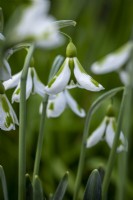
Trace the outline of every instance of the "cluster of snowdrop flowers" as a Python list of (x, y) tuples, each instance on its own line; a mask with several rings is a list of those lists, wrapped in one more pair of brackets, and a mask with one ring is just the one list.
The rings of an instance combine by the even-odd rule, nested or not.
[(113, 52), (105, 56), (105, 57), (98, 61), (93, 63), (91, 67), (92, 72), (96, 74), (104, 74), (109, 73), (114, 71), (118, 71), (119, 75), (121, 80), (124, 85), (128, 84), (129, 79), (126, 70), (127, 69), (123, 70), (122, 67), (129, 61), (131, 53), (131, 52), (133, 48), (133, 42), (131, 41), (129, 41), (121, 47)]
[[(56, 21), (54, 17), (48, 14), (50, 3), (48, 0), (31, 0), (29, 5), (18, 8), (16, 13), (14, 14), (12, 19), (9, 24), (9, 28), (7, 28), (7, 35), (8, 41), (13, 42), (29, 41), (33, 41), (35, 42), (37, 47), (47, 48), (56, 47), (61, 44), (62, 44), (63, 40), (62, 36), (59, 32), (59, 28), (66, 27), (64, 26), (74, 25), (72, 21), (73, 20), (64, 20)], [(14, 18), (18, 18), (17, 23), (18, 24), (14, 24)]]
[(0, 81), (0, 129), (7, 131), (9, 131), (13, 129), (14, 131), (15, 129), (15, 124), (19, 125), (18, 124), (18, 120), (16, 115), (10, 103), (5, 94), (5, 89), (2, 83)]
[[(116, 124), (117, 126), (115, 115), (114, 117), (114, 112), (111, 104), (108, 109), (107, 113), (103, 120), (96, 130), (91, 134), (87, 140), (86, 145), (87, 148), (90, 148), (97, 144), (99, 142), (105, 140), (110, 148), (112, 148), (114, 138), (116, 130)], [(117, 152), (126, 151), (127, 151), (128, 147), (128, 143), (127, 140), (124, 135), (122, 131), (120, 133), (119, 142), (119, 146), (117, 148)]]
[(76, 53), (76, 48), (74, 44), (70, 41), (66, 49), (66, 58), (64, 62), (58, 71), (54, 76), (49, 82), (47, 86), (45, 88), (46, 93), (53, 95), (53, 94), (57, 94), (61, 92), (65, 89), (67, 88), (70, 89), (76, 87), (83, 88), (90, 91), (99, 91), (104, 89), (103, 86), (96, 81), (89, 75), (86, 72), (83, 68), (78, 60)]

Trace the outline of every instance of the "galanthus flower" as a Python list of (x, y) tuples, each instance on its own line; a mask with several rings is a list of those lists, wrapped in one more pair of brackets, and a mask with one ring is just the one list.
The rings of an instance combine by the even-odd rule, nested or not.
[(5, 92), (2, 83), (0, 83), (0, 129), (7, 131), (9, 131), (13, 129), (14, 131), (15, 129), (15, 124), (19, 125), (18, 124), (18, 120), (16, 115), (11, 105), (4, 92)]
[[(45, 92), (44, 91), (44, 87), (45, 87), (41, 81), (39, 79), (35, 70), (35, 68), (31, 67), (29, 67), (28, 72), (26, 86), (26, 99), (28, 99), (31, 93), (36, 93), (43, 97)], [(16, 87), (16, 88), (12, 96), (12, 102), (20, 102), (20, 80), (22, 72), (21, 70), (20, 72), (12, 76), (12, 78), (4, 82), (3, 83), (3, 84), (5, 88), (5, 90)]]
[[(81, 108), (78, 104), (73, 98), (68, 91), (69, 90), (64, 90), (64, 91), (59, 93), (54, 96), (53, 97), (49, 96), (47, 107), (47, 117), (50, 118), (54, 118), (60, 116), (63, 112), (68, 105), (74, 113), (80, 117), (85, 117), (86, 114), (85, 113), (84, 109)], [(40, 110), (40, 114), (42, 111), (42, 105), (41, 103)]]
[(130, 57), (131, 51), (133, 47), (133, 42), (131, 41), (129, 42), (128, 42), (118, 49), (111, 53), (105, 56), (105, 57), (98, 61), (93, 63), (91, 67), (92, 72), (96, 74), (104, 74), (112, 72), (118, 70), (127, 62)]
[(77, 87), (92, 91), (99, 91), (104, 89), (103, 86), (96, 81), (89, 75), (86, 72), (81, 65), (76, 56), (76, 48), (72, 42), (70, 42), (67, 47), (66, 52), (66, 58), (64, 62), (57, 73), (55, 75), (50, 81), (46, 87), (45, 88), (46, 93), (51, 94), (56, 94), (63, 91), (66, 87), (69, 88)]
[[(105, 116), (105, 117), (102, 122), (95, 131), (91, 134), (87, 140), (86, 145), (87, 148), (90, 148), (95, 145), (99, 142), (105, 140), (110, 148), (112, 148), (114, 138), (116, 130), (116, 119), (113, 115), (111, 116)], [(117, 148), (117, 152), (126, 151), (127, 151), (128, 147), (128, 143), (122, 131), (120, 133), (119, 142), (119, 146)]]
[[(13, 42), (24, 41), (24, 40), (29, 41), (35, 41), (37, 46), (46, 48), (50, 47), (56, 47), (56, 46), (61, 44), (63, 40), (63, 38), (59, 31), (60, 26), (62, 27), (70, 25), (73, 25), (72, 20), (57, 21), (56, 22), (54, 17), (49, 15), (48, 13), (50, 5), (50, 2), (47, 0), (32, 0), (28, 6), (27, 7), (23, 7), (23, 9), (18, 9), (9, 25), (9, 27), (7, 30), (7, 36), (8, 40)], [(18, 20), (16, 25), (14, 25), (14, 18), (18, 18), (18, 15), (20, 20)]]

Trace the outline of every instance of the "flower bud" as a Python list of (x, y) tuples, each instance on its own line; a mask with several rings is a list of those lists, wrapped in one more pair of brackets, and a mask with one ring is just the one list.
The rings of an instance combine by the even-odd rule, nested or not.
[(76, 57), (77, 55), (77, 51), (75, 45), (70, 41), (68, 45), (67, 44), (66, 53), (66, 57)]

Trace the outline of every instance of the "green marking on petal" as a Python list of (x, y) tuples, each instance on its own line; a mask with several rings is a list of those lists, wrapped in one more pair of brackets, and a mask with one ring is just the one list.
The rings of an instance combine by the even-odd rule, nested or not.
[(54, 110), (54, 103), (50, 103), (49, 108), (50, 110)]
[(63, 70), (65, 64), (65, 60), (63, 64), (61, 67), (54, 77), (52, 78), (48, 84), (49, 89), (54, 83)]
[(84, 73), (88, 75), (87, 73), (82, 66), (78, 60), (77, 58), (76, 60), (77, 66), (78, 66), (80, 71), (82, 72), (80, 73)]
[(20, 92), (20, 88), (18, 88), (15, 93), (16, 94), (18, 95)]
[(6, 100), (5, 96), (2, 96), (2, 104), (3, 110), (8, 113), (9, 113), (9, 106)]
[(13, 125), (13, 120), (10, 114), (8, 112), (9, 115), (6, 116), (6, 122), (3, 124), (7, 127), (5, 128), (9, 128), (12, 123)]
[(91, 82), (97, 87), (99, 87), (99, 83), (91, 77)]

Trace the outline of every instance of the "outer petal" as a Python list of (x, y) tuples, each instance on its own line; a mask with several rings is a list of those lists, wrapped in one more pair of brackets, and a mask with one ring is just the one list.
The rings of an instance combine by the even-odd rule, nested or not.
[(69, 58), (66, 58), (63, 64), (59, 70), (54, 77), (53, 77), (49, 83), (45, 88), (46, 93), (51, 94), (56, 94), (62, 92), (65, 88), (69, 81), (70, 77), (69, 61)]
[(63, 92), (62, 92), (58, 94), (57, 94), (55, 99), (48, 100), (47, 111), (47, 117), (57, 117), (61, 115), (64, 110), (66, 106), (66, 101), (65, 96)]
[(122, 67), (123, 63), (124, 65), (125, 63), (128, 59), (130, 55), (131, 49), (133, 48), (133, 44), (132, 42), (128, 42), (113, 53), (108, 54), (106, 57), (99, 61), (92, 64), (91, 69), (93, 73), (98, 74), (102, 74), (109, 73), (113, 71), (117, 70), (121, 67)]
[(7, 90), (17, 86), (20, 80), (21, 74), (23, 72), (20, 72), (12, 76), (12, 78), (8, 80), (3, 82), (3, 84), (5, 88), (5, 90)]
[(116, 122), (114, 117), (110, 118), (109, 117), (109, 121), (107, 126), (105, 135), (105, 139), (110, 148), (112, 148), (114, 138), (115, 132), (115, 126)]
[(103, 137), (106, 127), (106, 120), (107, 120), (105, 117), (104, 119), (100, 125), (91, 135), (87, 140), (86, 145), (87, 148), (89, 148), (95, 145), (101, 140), (103, 139)]
[(9, 131), (13, 129), (14, 131), (15, 129), (15, 124), (18, 124), (18, 121), (15, 113), (13, 109), (6, 96), (7, 95), (0, 95), (0, 114), (1, 112), (0, 117), (0, 127), (2, 130)]
[(11, 70), (8, 62), (6, 62), (8, 61), (4, 59), (0, 65), (0, 80), (4, 81), (10, 79), (11, 77)]
[(121, 80), (124, 85), (128, 85), (129, 83), (129, 76), (127, 72), (123, 70), (124, 71), (120, 71), (119, 74)]
[(86, 114), (85, 113), (84, 109), (81, 108), (76, 101), (75, 101), (67, 90), (64, 91), (65, 98), (66, 96), (67, 103), (74, 113), (81, 117), (85, 117)]
[(45, 87), (41, 82), (38, 77), (36, 72), (34, 68), (31, 68), (33, 75), (33, 90), (32, 88), (33, 93), (36, 93), (43, 97), (45, 93)]
[[(106, 141), (108, 144), (111, 149), (112, 147), (115, 134), (115, 122), (116, 124), (115, 118), (110, 118), (109, 124), (107, 126), (105, 137)], [(128, 145), (127, 140), (125, 138), (123, 133), (121, 131), (120, 136), (120, 140), (121, 144), (117, 147), (117, 152), (126, 151), (127, 151)]]
[(104, 89), (103, 86), (96, 81), (90, 76), (88, 75), (82, 67), (77, 58), (74, 58), (74, 74), (77, 81), (79, 85), (79, 87), (92, 91), (99, 91)]
[[(31, 68), (29, 68), (28, 73), (26, 85), (26, 99), (28, 99), (32, 91), (32, 84), (33, 86), (32, 79)], [(12, 96), (12, 102), (16, 101), (14, 102), (20, 102), (20, 81)]]

